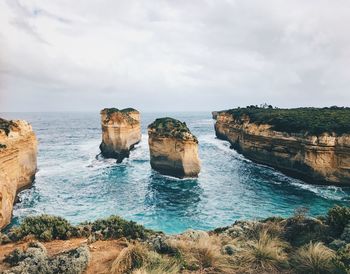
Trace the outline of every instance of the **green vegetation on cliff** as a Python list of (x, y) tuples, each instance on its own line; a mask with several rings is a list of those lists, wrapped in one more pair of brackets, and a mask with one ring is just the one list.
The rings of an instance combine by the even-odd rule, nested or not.
[(163, 117), (165, 118), (160, 118), (156, 119), (153, 123), (148, 126), (148, 129), (155, 133), (156, 135), (164, 137), (174, 137), (178, 139), (192, 139), (197, 142), (197, 138), (193, 135), (187, 126), (185, 122), (182, 122), (176, 119), (168, 117)]
[(339, 135), (347, 133), (350, 133), (350, 108), (337, 107), (323, 108), (303, 108), (283, 109), (268, 107), (269, 108), (264, 108), (253, 106), (249, 106), (245, 108), (237, 108), (224, 111), (230, 114), (240, 122), (245, 116), (249, 117), (250, 122), (258, 124), (267, 124), (272, 125), (274, 130), (289, 133), (300, 133), (312, 135), (318, 135), (324, 133), (335, 133)]
[(65, 240), (74, 237), (91, 237), (101, 239), (116, 239), (124, 237), (130, 239), (143, 239), (155, 232), (146, 228), (132, 221), (128, 221), (117, 216), (113, 216), (103, 219), (99, 219), (93, 222), (85, 222), (75, 226), (71, 225), (68, 221), (61, 217), (44, 214), (37, 216), (30, 216), (24, 219), (19, 226), (11, 228), (7, 235), (9, 240), (16, 241), (20, 240), (30, 235), (34, 236), (37, 239), (43, 241), (49, 241), (57, 239)]
[(12, 121), (10, 121), (0, 118), (0, 130), (4, 130), (5, 134), (8, 135), (10, 131), (11, 127), (11, 126), (15, 126), (15, 123)]
[(128, 123), (132, 124), (139, 123), (129, 115), (132, 112), (139, 112), (135, 109), (131, 108), (120, 109), (114, 108), (106, 108), (102, 110), (101, 109), (101, 114), (104, 113), (106, 114), (106, 117), (108, 121), (114, 113), (120, 113), (124, 118), (124, 119), (128, 121)]

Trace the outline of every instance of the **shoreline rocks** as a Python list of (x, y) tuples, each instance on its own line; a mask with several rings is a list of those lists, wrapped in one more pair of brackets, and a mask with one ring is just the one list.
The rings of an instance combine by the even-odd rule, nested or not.
[(212, 114), (216, 119), (215, 128), (216, 136), (220, 139), (229, 141), (234, 149), (249, 159), (259, 163), (268, 165), (277, 169), (293, 177), (296, 177), (315, 184), (333, 184), (341, 186), (350, 185), (350, 134), (337, 135), (335, 134), (308, 135), (296, 133), (290, 133), (273, 130), (272, 126), (268, 124), (258, 124), (250, 122), (249, 116), (235, 117), (228, 111), (220, 111)]
[(200, 171), (200, 160), (198, 154), (198, 140), (190, 131), (187, 127), (186, 124), (172, 118), (167, 117), (165, 118), (156, 119), (153, 123), (148, 126), (149, 144), (151, 162), (151, 167), (164, 175), (168, 175), (180, 178), (189, 177), (197, 177)]
[(8, 121), (0, 118), (0, 228), (2, 228), (9, 224), (11, 220), (13, 205), (15, 201), (17, 193), (23, 189), (30, 186), (34, 179), (37, 168), (37, 140), (31, 126), (25, 121), (20, 120), (14, 121)]
[(141, 141), (141, 133), (140, 112), (132, 108), (128, 108), (120, 110), (115, 108), (105, 108), (100, 112), (101, 116), (102, 136), (102, 141), (100, 148), (102, 155), (107, 158), (116, 158), (118, 163), (122, 162), (124, 158), (129, 157), (130, 151), (135, 145)]

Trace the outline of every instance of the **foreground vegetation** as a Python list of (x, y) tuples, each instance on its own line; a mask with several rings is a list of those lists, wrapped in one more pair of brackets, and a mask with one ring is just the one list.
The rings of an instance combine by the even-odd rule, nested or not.
[[(337, 206), (329, 210), (327, 216), (321, 216), (316, 218), (308, 217), (305, 209), (297, 210), (294, 216), (286, 219), (278, 217), (273, 217), (258, 221), (237, 221), (233, 225), (208, 232), (191, 230), (178, 235), (167, 235), (149, 230), (133, 222), (129, 222), (115, 216), (105, 219), (73, 226), (62, 218), (45, 215), (25, 219), (20, 226), (13, 228), (6, 234), (1, 236), (3, 243), (20, 241), (30, 237), (43, 241), (50, 241), (54, 239), (65, 239), (73, 237), (87, 237), (90, 243), (97, 240), (119, 239), (125, 237), (126, 244), (109, 266), (110, 273), (132, 273), (136, 274), (179, 273), (304, 273), (325, 274), (330, 273), (350, 274), (350, 208)], [(5, 262), (15, 269), (21, 269), (29, 265), (38, 273), (82, 273), (88, 264), (89, 256), (86, 252), (86, 247), (60, 255), (59, 265), (56, 258), (47, 257), (43, 248), (38, 244), (33, 246), (42, 250), (34, 254), (32, 249), (28, 248), (26, 252), (14, 251), (6, 257)], [(46, 272), (40, 272), (37, 262), (42, 263)], [(43, 259), (39, 262), (35, 254), (45, 254)], [(70, 269), (75, 271), (64, 272), (60, 269)], [(13, 271), (8, 273), (21, 273)]]
[(238, 108), (227, 110), (228, 113), (232, 114), (235, 118), (239, 120), (245, 116), (249, 116), (250, 121), (257, 124), (268, 124), (272, 125), (274, 130), (291, 133), (313, 134), (318, 135), (324, 133), (335, 133), (340, 135), (346, 133), (350, 134), (350, 108), (339, 107), (321, 108), (303, 108), (285, 109), (273, 108), (272, 106), (266, 107), (249, 106), (245, 108)]

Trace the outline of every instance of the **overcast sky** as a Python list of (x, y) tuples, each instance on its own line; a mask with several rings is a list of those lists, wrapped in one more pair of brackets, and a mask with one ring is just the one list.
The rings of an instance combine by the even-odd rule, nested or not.
[(95, 111), (104, 107), (134, 107), (144, 111), (156, 111), (215, 110), (251, 104), (269, 103), (280, 107), (350, 105), (350, 0), (344, 0), (222, 0), (154, 0), (150, 1), (140, 0), (0, 0), (0, 111)]

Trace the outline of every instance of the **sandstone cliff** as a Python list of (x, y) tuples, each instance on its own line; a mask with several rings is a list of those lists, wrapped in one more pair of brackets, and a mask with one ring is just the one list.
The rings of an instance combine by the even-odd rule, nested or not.
[(190, 132), (185, 123), (179, 121), (171, 118), (160, 118), (148, 126), (149, 144), (152, 168), (163, 174), (169, 175), (181, 178), (186, 177), (197, 177), (200, 171), (200, 162), (198, 154), (198, 142), (195, 136)]
[(7, 121), (0, 118), (0, 228), (5, 226), (11, 221), (12, 210), (16, 195), (17, 192), (31, 184), (34, 178), (37, 167), (37, 140), (31, 126), (26, 121)]
[(350, 134), (334, 134), (325, 133), (317, 135), (301, 133), (291, 133), (276, 131), (271, 124), (259, 124), (251, 122), (250, 116), (245, 115), (236, 117), (228, 111), (223, 111), (216, 114), (216, 118), (215, 129), (217, 137), (229, 141), (234, 149), (253, 161), (271, 166), (280, 170), (288, 174), (308, 181), (317, 184), (325, 184), (350, 185)]
[(100, 146), (101, 151), (102, 155), (108, 158), (115, 158), (118, 162), (122, 162), (124, 158), (129, 156), (130, 151), (134, 146), (136, 144), (140, 142), (141, 138), (141, 133), (140, 114), (137, 110), (130, 108), (125, 109), (121, 110), (113, 108), (108, 109), (103, 109), (101, 112), (102, 138), (102, 142)]

